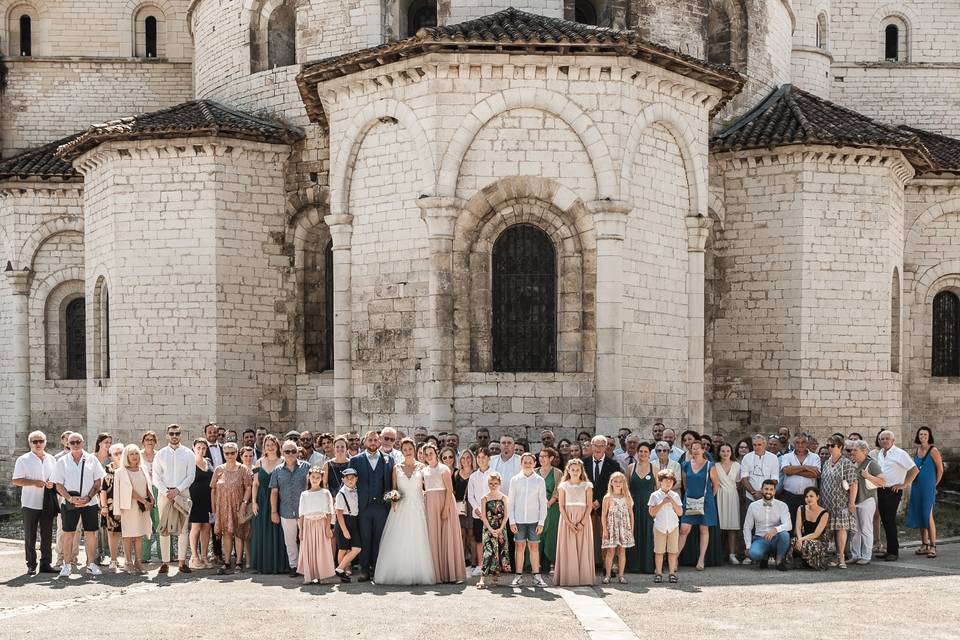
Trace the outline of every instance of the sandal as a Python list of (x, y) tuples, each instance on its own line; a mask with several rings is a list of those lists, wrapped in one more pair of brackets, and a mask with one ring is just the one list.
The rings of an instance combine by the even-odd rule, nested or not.
[(621, 584), (627, 584), (627, 580), (625, 577), (621, 576), (619, 577), (618, 578), (618, 582)]
[(662, 583), (663, 581), (663, 576), (660, 574), (656, 574), (654, 577), (654, 583)]
[(678, 578), (676, 574), (670, 574), (669, 577), (669, 582), (672, 583), (678, 583)]
[(702, 563), (698, 563), (695, 568), (697, 572), (698, 571), (704, 571), (704, 566)]
[(485, 583), (481, 581), (476, 585), (478, 590), (482, 590), (487, 588), (486, 587)]
[(936, 558), (937, 556), (936, 546), (935, 544), (933, 545), (929, 545), (927, 554), (926, 555), (927, 558)]
[(927, 554), (929, 550), (929, 546), (926, 544), (921, 544), (919, 548), (915, 551), (915, 555), (919, 555), (918, 556)]
[(610, 577), (605, 576), (602, 580), (602, 583), (605, 584), (609, 584), (610, 582)]

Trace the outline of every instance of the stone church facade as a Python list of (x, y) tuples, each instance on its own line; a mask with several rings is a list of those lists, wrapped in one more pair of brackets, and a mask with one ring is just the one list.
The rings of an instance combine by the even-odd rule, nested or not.
[(648, 429), (653, 421), (735, 436), (784, 426), (816, 432), (893, 430), (904, 436), (926, 423), (948, 449), (960, 446), (960, 140), (960, 12), (944, 0), (687, 0), (669, 3), (646, 0), (528, 0), (515, 9), (501, 3), (360, 0), (346, 5), (314, 0), (108, 0), (83, 6), (52, 0), (3, 0), (0, 33), (0, 240), (7, 276), (0, 280), (0, 473), (23, 451), (28, 430), (110, 432), (124, 441), (169, 423), (343, 431), (388, 425), (535, 434), (544, 426), (567, 438), (582, 430)]

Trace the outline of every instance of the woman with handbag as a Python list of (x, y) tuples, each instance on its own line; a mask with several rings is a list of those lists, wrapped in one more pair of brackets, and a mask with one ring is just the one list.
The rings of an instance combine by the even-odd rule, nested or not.
[(140, 450), (136, 444), (129, 444), (122, 451), (119, 468), (114, 472), (113, 498), (112, 507), (115, 517), (119, 520), (126, 562), (125, 569), (128, 573), (142, 574), (141, 545), (144, 538), (149, 543), (153, 528), (151, 514), (154, 507), (154, 499), (151, 483), (142, 464)]
[(821, 486), (822, 504), (830, 514), (829, 530), (834, 532), (837, 560), (831, 561), (830, 566), (839, 566), (842, 570), (847, 568), (845, 553), (848, 533), (855, 528), (856, 500), (858, 489), (856, 466), (854, 462), (843, 456), (845, 443), (843, 436), (833, 435), (828, 440), (830, 457), (823, 463), (821, 475)]
[(693, 526), (699, 526), (699, 553), (696, 569), (701, 572), (704, 568), (706, 556), (710, 540), (710, 527), (718, 526), (719, 521), (715, 495), (719, 488), (719, 482), (714, 464), (705, 458), (703, 447), (699, 440), (692, 440), (689, 449), (690, 459), (685, 461), (682, 466), (683, 485), (685, 489), (684, 502), (684, 513), (681, 520), (679, 547), (682, 551)]
[(223, 445), (224, 463), (216, 468), (211, 479), (211, 501), (214, 513), (214, 533), (222, 537), (223, 564), (217, 571), (221, 575), (233, 570), (231, 554), (235, 548), (239, 559), (242, 555), (245, 541), (250, 535), (251, 527), (247, 516), (251, 498), (252, 484), (252, 474), (238, 460), (239, 448), (235, 442), (228, 442)]

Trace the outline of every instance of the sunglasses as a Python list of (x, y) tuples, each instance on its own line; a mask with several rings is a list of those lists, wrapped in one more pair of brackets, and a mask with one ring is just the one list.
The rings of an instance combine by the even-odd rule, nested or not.
[(454, 458), (455, 457), (448, 455), (444, 455), (446, 456), (442, 456), (441, 459), (446, 460), (453, 460)]
[(180, 436), (182, 432), (180, 431), (172, 431), (167, 433), (168, 436), (175, 437), (180, 437)]
[(297, 454), (297, 451), (288, 449), (283, 451), (283, 454), (290, 454), (294, 455)]
[(33, 439), (35, 440), (31, 440), (30, 443), (35, 445), (38, 444), (45, 444), (46, 441), (42, 439)]
[(234, 451), (225, 451), (224, 454), (226, 456), (236, 456), (238, 452)]
[(70, 445), (82, 445), (83, 441), (81, 440), (72, 440), (67, 442)]
[(381, 439), (385, 441), (395, 441), (396, 439), (396, 437), (392, 436), (381, 436)]

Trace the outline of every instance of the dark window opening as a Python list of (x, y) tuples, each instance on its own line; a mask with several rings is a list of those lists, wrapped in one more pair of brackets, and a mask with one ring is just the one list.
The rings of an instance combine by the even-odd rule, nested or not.
[(150, 16), (145, 19), (145, 56), (149, 58), (153, 58), (157, 57), (157, 18)]
[(268, 69), (293, 65), (296, 61), (296, 18), (293, 8), (288, 5), (282, 5), (272, 12), (268, 21)]
[(896, 25), (890, 24), (885, 29), (885, 60), (895, 61), (899, 60), (899, 29)]
[(718, 6), (712, 9), (707, 17), (707, 61), (715, 64), (732, 65), (732, 31), (730, 18), (724, 9)]
[(432, 27), (437, 26), (437, 9), (435, 1), (427, 0), (416, 0), (411, 3), (407, 13), (407, 32), (404, 37), (412, 37), (422, 28)]
[(550, 238), (540, 229), (531, 225), (522, 224), (505, 229), (494, 245), (492, 259), (492, 315), (493, 367), (495, 371), (556, 371), (557, 312), (556, 289), (557, 271), (555, 250)]
[(332, 240), (328, 242), (325, 253), (325, 272), (324, 276), (325, 292), (325, 308), (324, 319), (326, 339), (325, 359), (326, 363), (325, 368), (329, 370), (334, 368), (334, 279), (333, 248)]
[(31, 17), (27, 15), (23, 15), (19, 18), (20, 54), (21, 57), (28, 57), (32, 56), (32, 32), (31, 34), (32, 22)]
[(103, 307), (102, 311), (103, 315), (103, 334), (102, 338), (104, 347), (102, 355), (103, 359), (102, 367), (103, 369), (103, 378), (110, 378), (110, 326), (109, 303), (109, 293), (105, 286), (102, 293)]
[(334, 291), (333, 256), (332, 240), (311, 236), (303, 249), (303, 333), (304, 363), (306, 372), (318, 372), (333, 369)]
[(81, 297), (73, 300), (67, 305), (65, 312), (64, 327), (66, 350), (65, 358), (66, 364), (65, 379), (86, 379), (86, 340), (85, 317), (85, 299)]
[(596, 26), (599, 24), (597, 12), (593, 4), (587, 0), (578, 0), (575, 2), (574, 13), (574, 20), (579, 23)]
[(933, 303), (933, 329), (932, 376), (960, 376), (960, 298), (955, 294), (949, 291), (942, 291), (935, 296)]

